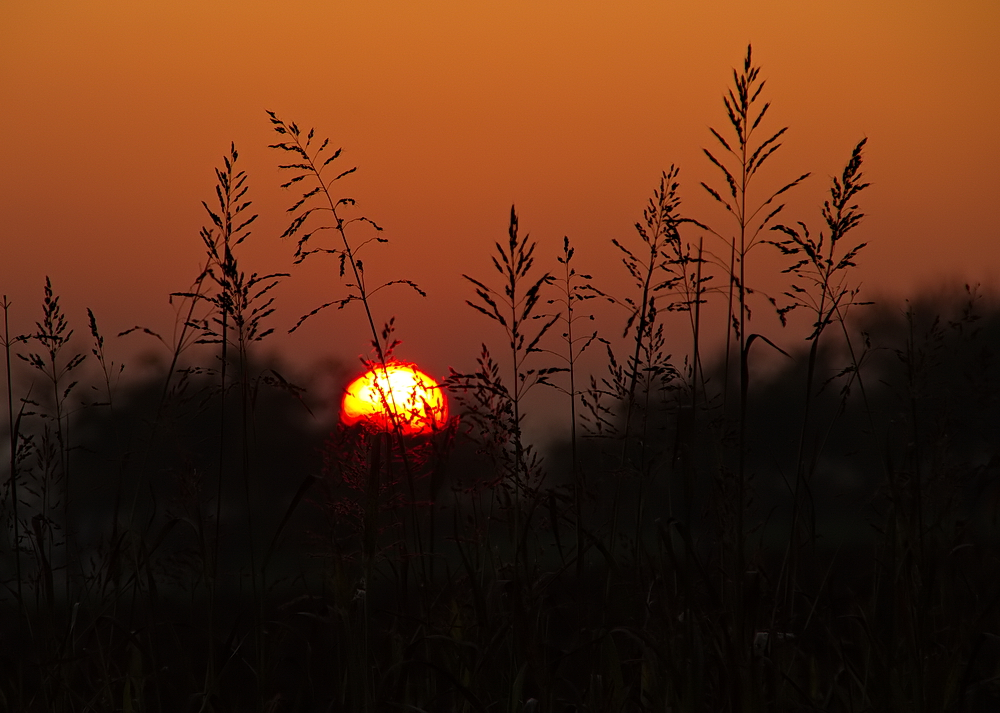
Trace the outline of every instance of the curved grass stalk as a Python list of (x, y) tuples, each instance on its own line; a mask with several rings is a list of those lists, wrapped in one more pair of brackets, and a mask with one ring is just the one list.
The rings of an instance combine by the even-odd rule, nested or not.
[[(291, 154), (293, 160), (278, 167), (294, 175), (280, 187), (289, 188), (309, 178), (313, 186), (304, 190), (287, 211), (295, 216), (280, 237), (297, 237), (297, 242), (294, 258), (297, 265), (316, 253), (332, 255), (339, 260), (339, 276), (343, 279), (349, 272), (348, 296), (325, 303), (303, 316), (289, 332), (294, 332), (309, 318), (334, 305), (341, 309), (354, 301), (362, 304), (371, 335), (371, 343), (377, 358), (377, 365), (388, 383), (389, 347), (377, 328), (370, 301), (376, 293), (392, 285), (406, 285), (422, 296), (427, 295), (414, 281), (403, 279), (391, 280), (371, 288), (366, 282), (364, 263), (359, 257), (360, 251), (370, 242), (387, 243), (387, 239), (380, 236), (382, 228), (366, 216), (347, 218), (341, 214), (342, 208), (356, 206), (354, 198), (334, 198), (331, 188), (334, 184), (356, 171), (357, 167), (347, 168), (329, 179), (323, 174), (342, 155), (342, 149), (331, 150), (329, 139), (324, 139), (318, 147), (314, 146), (315, 130), (311, 129), (304, 135), (295, 122), (287, 123), (268, 110), (268, 115), (274, 131), (287, 139), (268, 147)], [(399, 411), (391, 392), (382, 395), (385, 409), (392, 421), (394, 440), (402, 461), (410, 497), (412, 527), (418, 552), (423, 552), (422, 533), (416, 513), (417, 504), (414, 472), (409, 460), (402, 424), (397, 417)], [(336, 248), (311, 247), (309, 241), (318, 233), (332, 229), (340, 239)], [(348, 237), (348, 227), (356, 224), (367, 225), (376, 231), (374, 236), (354, 245)], [(366, 538), (370, 548), (363, 555), (366, 562), (365, 573), (371, 573), (376, 552), (371, 549), (371, 538)], [(371, 708), (373, 691), (366, 674), (364, 689), (365, 707)], [(325, 214), (332, 218), (332, 224), (318, 222), (312, 218)], [(369, 478), (370, 487), (378, 487), (378, 472)], [(376, 454), (371, 452), (372, 463), (380, 466)], [(426, 563), (422, 557), (421, 564), (426, 579)], [(366, 580), (365, 587), (372, 587), (372, 581)], [(405, 550), (405, 537), (399, 546)], [(386, 467), (390, 467), (391, 459), (386, 458)], [(378, 448), (381, 440), (377, 439), (374, 448)], [(364, 606), (367, 613), (367, 597)]]

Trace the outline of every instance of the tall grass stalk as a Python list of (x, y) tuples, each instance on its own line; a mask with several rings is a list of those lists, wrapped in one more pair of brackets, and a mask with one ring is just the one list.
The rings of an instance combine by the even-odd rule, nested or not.
[(570, 415), (569, 423), (570, 461), (576, 541), (576, 572), (581, 575), (584, 564), (584, 549), (582, 503), (586, 493), (586, 475), (578, 460), (577, 402), (582, 392), (577, 387), (577, 361), (582, 355), (597, 339), (597, 330), (582, 335), (574, 334), (574, 324), (581, 319), (594, 320), (594, 316), (576, 314), (577, 303), (595, 298), (600, 294), (589, 284), (593, 277), (588, 274), (578, 273), (571, 263), (576, 249), (571, 247), (569, 237), (564, 237), (562, 254), (557, 256), (557, 261), (563, 267), (560, 282), (562, 293), (560, 297), (547, 300), (550, 305), (558, 305), (561, 310), (560, 317), (565, 329), (561, 336), (565, 342), (565, 353), (547, 349), (542, 350), (557, 356), (567, 366), (558, 368), (566, 373), (568, 381), (568, 390), (553, 381), (551, 385), (569, 395)]
[[(375, 294), (392, 285), (403, 285), (425, 297), (426, 293), (412, 280), (394, 278), (371, 288), (366, 281), (365, 266), (359, 256), (362, 249), (371, 242), (388, 243), (381, 235), (382, 227), (366, 216), (347, 218), (341, 212), (356, 205), (355, 199), (344, 197), (335, 198), (331, 188), (340, 180), (354, 173), (358, 167), (346, 168), (329, 179), (325, 172), (341, 157), (342, 149), (331, 150), (328, 137), (315, 147), (315, 130), (311, 129), (304, 134), (295, 122), (286, 123), (271, 111), (267, 111), (272, 128), (284, 140), (269, 146), (290, 156), (290, 163), (278, 165), (280, 169), (291, 173), (291, 178), (280, 186), (285, 189), (307, 180), (309, 185), (286, 211), (294, 216), (281, 238), (296, 237), (295, 264), (317, 254), (332, 255), (339, 262), (339, 278), (348, 277), (346, 297), (324, 303), (303, 316), (289, 332), (294, 332), (309, 318), (334, 305), (341, 309), (353, 302), (361, 302), (369, 328), (376, 361), (367, 363), (371, 368), (380, 369), (388, 384), (389, 348), (376, 326), (371, 300)], [(418, 517), (415, 479), (394, 397), (391, 392), (382, 394), (385, 411), (390, 414), (396, 448), (401, 460), (409, 494), (410, 521), (417, 552), (424, 554), (422, 529)], [(407, 599), (406, 570), (409, 564), (405, 537), (399, 541), (404, 572), (397, 578), (403, 602)], [(336, 235), (335, 248), (313, 247), (310, 241), (318, 233), (332, 230)], [(352, 243), (347, 230), (354, 225), (371, 227), (375, 234), (359, 243)], [(366, 672), (363, 693), (364, 707), (369, 710), (375, 697)], [(363, 615), (366, 642), (364, 656), (368, 656), (367, 595)], [(371, 592), (374, 582), (365, 580), (362, 590)], [(427, 562), (421, 556), (421, 567), (426, 580)], [(377, 478), (369, 478), (369, 487), (377, 487)], [(369, 663), (366, 658), (360, 662), (367, 673)], [(324, 214), (332, 220), (326, 223), (319, 218)], [(386, 458), (386, 467), (391, 467), (392, 458)], [(378, 441), (372, 448), (381, 447)], [(376, 459), (374, 451), (369, 457)]]
[[(310, 128), (304, 138), (298, 124), (284, 122), (271, 111), (267, 111), (273, 130), (287, 139), (269, 147), (291, 154), (291, 163), (279, 165), (280, 169), (292, 172), (292, 177), (280, 187), (287, 188), (307, 179), (314, 185), (303, 192), (287, 211), (295, 216), (280, 237), (296, 237), (295, 263), (300, 263), (315, 254), (330, 254), (339, 261), (339, 276), (343, 279), (348, 271), (353, 282), (346, 283), (349, 292), (346, 297), (324, 303), (303, 316), (289, 332), (294, 332), (309, 318), (334, 305), (341, 309), (353, 302), (360, 302), (365, 313), (378, 366), (387, 377), (386, 367), (388, 358), (372, 309), (371, 297), (394, 284), (408, 287), (424, 298), (427, 294), (412, 280), (394, 278), (370, 288), (366, 281), (364, 263), (359, 256), (361, 250), (371, 242), (388, 243), (387, 239), (381, 236), (382, 228), (370, 218), (363, 216), (348, 218), (342, 215), (343, 209), (357, 205), (354, 198), (335, 198), (331, 190), (337, 182), (355, 172), (357, 167), (348, 168), (328, 179), (324, 172), (342, 155), (342, 149), (331, 150), (329, 139), (324, 139), (318, 148), (314, 146), (315, 130)], [(405, 466), (411, 497), (415, 508), (415, 487), (407, 459), (402, 429), (395, 415), (399, 409), (386, 401), (386, 408), (393, 418), (397, 445)], [(339, 239), (335, 248), (312, 247), (309, 242), (316, 234), (333, 229)], [(348, 228), (353, 225), (368, 226), (374, 230), (373, 236), (353, 245), (348, 236)], [(312, 217), (329, 214), (333, 224), (318, 222)], [(415, 533), (419, 548), (420, 534), (419, 528)]]
[[(108, 542), (108, 567), (102, 571), (94, 572), (94, 588), (99, 599), (103, 599), (111, 586), (119, 590), (121, 583), (120, 567), (111, 564), (120, 561), (124, 540), (130, 533), (130, 528), (121, 528), (120, 514), (126, 466), (124, 456), (118, 460), (117, 485), (115, 489), (112, 530)], [(116, 415), (115, 406), (115, 393), (125, 368), (124, 363), (118, 364), (117, 374), (114, 361), (109, 359), (105, 351), (105, 340), (99, 329), (96, 317), (92, 309), (87, 309), (91, 335), (93, 339), (92, 354), (99, 364), (104, 383), (103, 400), (90, 405), (94, 407), (106, 405), (113, 421)], [(108, 631), (107, 642), (97, 638), (104, 679), (105, 690), (110, 693), (114, 688), (111, 672), (112, 667), (107, 655), (114, 645), (114, 629)], [(113, 428), (114, 453), (121, 453), (123, 449), (117, 426)], [(111, 617), (117, 619), (121, 597), (115, 596), (110, 606)], [(98, 386), (92, 386), (94, 390), (99, 391)]]
[[(505, 386), (501, 381), (491, 379), (485, 371), (475, 375), (451, 374), (450, 383), (453, 387), (467, 390), (485, 386), (501, 399), (498, 406), (508, 416), (505, 423), (495, 423), (507, 432), (513, 448), (505, 485), (513, 490), (512, 511), (513, 572), (517, 575), (520, 560), (527, 566), (525, 547), (527, 525), (523, 520), (524, 497), (533, 493), (530, 449), (525, 443), (522, 429), (524, 396), (536, 385), (549, 383), (551, 376), (561, 368), (528, 368), (527, 361), (533, 353), (542, 351), (540, 343), (545, 334), (560, 319), (560, 314), (546, 315), (536, 314), (543, 287), (554, 282), (548, 271), (536, 278), (528, 277), (534, 264), (535, 242), (518, 235), (518, 217), (512, 205), (508, 230), (508, 240), (503, 244), (495, 242), (496, 253), (492, 258), (493, 267), (501, 275), (503, 286), (498, 290), (473, 277), (462, 275), (474, 286), (478, 301), (466, 300), (469, 306), (501, 326), (507, 336), (510, 358), (510, 387)], [(529, 329), (528, 324), (537, 318), (542, 320), (541, 328)], [(484, 344), (484, 354), (488, 360), (488, 352)]]
[(693, 442), (697, 442), (699, 432), (698, 425), (699, 393), (705, 393), (704, 372), (701, 362), (701, 308), (705, 301), (705, 284), (712, 276), (703, 276), (704, 254), (704, 237), (699, 237), (697, 256), (694, 261), (696, 266), (693, 284), (686, 279), (682, 284), (692, 331), (690, 423), (686, 425), (681, 440), (681, 418), (678, 425), (678, 438), (680, 444), (683, 478), (684, 523), (688, 541), (689, 553), (692, 554), (689, 535), (692, 522), (694, 479), (695, 475), (690, 447)]
[(246, 516), (253, 608), (258, 695), (265, 675), (265, 655), (263, 637), (263, 592), (266, 585), (266, 572), (258, 567), (251, 481), (251, 419), (253, 410), (249, 369), (249, 347), (274, 332), (273, 328), (265, 328), (261, 322), (274, 312), (274, 298), (267, 294), (289, 273), (246, 274), (240, 267), (234, 250), (251, 235), (250, 226), (259, 216), (247, 213), (252, 203), (245, 198), (248, 191), (246, 172), (236, 169), (239, 154), (232, 143), (229, 155), (223, 157), (224, 169), (216, 169), (216, 206), (203, 205), (214, 225), (213, 229), (203, 228), (200, 233), (208, 255), (208, 274), (219, 290), (215, 295), (202, 297), (212, 304), (215, 316), (203, 322), (200, 342), (220, 345), (220, 460), (216, 498), (216, 542), (220, 542), (221, 510), (223, 492), (226, 434), (226, 394), (230, 386), (227, 379), (230, 340), (236, 349), (239, 394), (241, 471)]
[[(38, 568), (36, 588), (36, 609), (41, 612), (39, 595), (43, 593), (45, 605), (44, 625), (41, 629), (48, 637), (38, 651), (41, 658), (38, 670), (43, 688), (53, 684), (57, 689), (65, 685), (70, 667), (64, 657), (72, 655), (75, 642), (69, 635), (57, 639), (59, 616), (56, 611), (56, 576), (58, 571), (63, 578), (63, 616), (73, 620), (79, 604), (73, 600), (72, 581), (84, 572), (74, 549), (71, 514), (69, 397), (77, 385), (77, 381), (66, 382), (86, 358), (81, 354), (65, 354), (73, 333), (48, 276), (45, 285), (41, 321), (35, 323), (36, 331), (27, 337), (29, 342), (38, 342), (40, 351), (16, 355), (39, 372), (50, 388), (49, 396), (38, 403), (25, 401), (36, 406), (42, 423), (41, 439), (36, 450), (37, 473), (33, 487), (25, 486), (38, 503), (38, 512), (31, 517), (31, 532)], [(59, 694), (47, 699), (49, 705), (58, 706), (63, 696)], [(56, 555), (59, 546), (63, 549), (61, 564)], [(62, 514), (61, 527), (58, 513), (61, 504)]]
[(14, 420), (12, 377), (10, 356), (12, 346), (27, 339), (20, 335), (11, 337), (9, 326), (9, 312), (11, 305), (5, 294), (0, 303), (4, 313), (4, 344), (8, 419), (10, 484), (13, 519), (16, 584), (19, 618), (19, 622), (23, 622), (24, 610), (20, 549), (20, 523), (17, 461), (20, 414), (18, 420)]
[[(139, 463), (124, 533), (112, 541), (114, 549), (110, 556), (117, 561), (123, 537), (127, 537), (128, 552), (133, 570), (132, 576), (125, 579), (125, 585), (130, 591), (131, 603), (128, 620), (129, 630), (133, 629), (141, 601), (143, 579), (139, 574), (145, 570), (147, 584), (153, 581), (151, 554), (143, 548), (146, 532), (136, 522), (140, 493), (151, 484), (151, 456), (163, 425), (165, 412), (176, 384), (175, 377), (180, 373), (182, 385), (190, 370), (181, 367), (182, 356), (198, 341), (204, 321), (194, 317), (203, 299), (203, 287), (208, 275), (209, 266), (206, 262), (196, 277), (189, 292), (170, 294), (170, 303), (174, 304), (175, 297), (184, 300), (177, 308), (170, 343), (160, 334), (147, 327), (136, 325), (118, 333), (119, 337), (140, 333), (153, 337), (170, 352), (170, 359), (164, 375), (151, 425)], [(208, 610), (207, 665), (201, 690), (197, 695), (201, 701), (201, 710), (205, 709), (216, 690), (215, 659), (215, 596), (216, 578), (214, 574), (215, 558), (210, 552), (199, 510), (197, 523), (200, 552), (204, 568), (203, 575), (209, 586), (210, 605)], [(116, 591), (121, 591), (122, 568), (115, 566), (110, 569)], [(157, 700), (162, 702), (162, 691), (157, 687)], [(99, 341), (95, 323), (91, 327), (95, 337)], [(114, 518), (118, 522), (118, 508), (116, 503)], [(112, 627), (108, 635), (113, 638), (115, 632)], [(126, 681), (131, 688), (131, 674)], [(106, 687), (113, 688), (109, 680)], [(158, 537), (165, 535), (166, 529)]]
[[(643, 220), (634, 224), (641, 246), (635, 252), (617, 239), (611, 240), (622, 256), (621, 260), (638, 291), (638, 296), (615, 297), (599, 292), (610, 301), (625, 308), (627, 316), (621, 337), (629, 339), (631, 353), (620, 367), (609, 344), (610, 379), (603, 380), (608, 393), (620, 403), (623, 411), (619, 466), (620, 473), (633, 472), (637, 474), (639, 485), (636, 513), (636, 537), (632, 557), (638, 561), (642, 527), (646, 482), (650, 465), (648, 456), (650, 407), (654, 389), (665, 387), (678, 374), (664, 351), (663, 323), (657, 320), (661, 311), (672, 312), (690, 307), (682, 300), (678, 300), (675, 292), (685, 280), (690, 258), (681, 245), (680, 227), (684, 224), (697, 222), (680, 214), (679, 169), (672, 166), (661, 175), (659, 184), (643, 211)], [(619, 476), (616, 480), (609, 546), (609, 552), (616, 552), (619, 524), (619, 505), (624, 479)], [(643, 413), (642, 424), (635, 436), (634, 417), (640, 407)], [(642, 393), (636, 394), (641, 385)]]
[[(746, 297), (754, 291), (747, 286), (746, 262), (748, 253), (760, 242), (760, 234), (784, 208), (784, 204), (773, 205), (777, 198), (809, 177), (810, 173), (805, 173), (771, 193), (758, 203), (748, 203), (748, 195), (756, 173), (782, 145), (779, 140), (789, 128), (785, 126), (759, 143), (754, 143), (754, 137), (770, 106), (770, 101), (759, 107), (760, 96), (766, 84), (765, 80), (759, 79), (760, 68), (752, 63), (752, 46), (748, 45), (743, 72), (733, 71), (733, 85), (723, 100), (734, 136), (727, 140), (719, 131), (710, 127), (711, 133), (725, 152), (720, 160), (709, 149), (702, 149), (710, 161), (724, 176), (727, 188), (720, 191), (702, 182), (703, 187), (732, 217), (736, 224), (736, 233), (728, 238), (716, 231), (711, 231), (730, 245), (732, 256), (729, 272), (730, 284), (735, 287), (737, 298), (737, 314), (730, 313), (727, 323), (727, 335), (736, 329), (740, 355), (746, 351), (747, 325), (750, 315)], [(771, 209), (763, 218), (758, 218), (765, 209)], [(727, 346), (732, 341), (727, 337)]]
[(736, 231), (729, 238), (716, 231), (712, 231), (730, 245), (731, 259), (729, 269), (730, 291), (735, 287), (737, 302), (736, 315), (730, 307), (727, 319), (726, 366), (724, 397), (728, 397), (729, 354), (732, 330), (736, 330), (740, 363), (737, 467), (734, 508), (736, 512), (735, 551), (730, 573), (737, 645), (739, 652), (750, 650), (743, 618), (743, 583), (745, 568), (745, 535), (744, 512), (747, 506), (746, 441), (746, 417), (749, 373), (748, 362), (751, 340), (746, 330), (751, 312), (746, 298), (752, 291), (747, 284), (747, 256), (760, 241), (760, 234), (783, 209), (785, 204), (775, 204), (775, 200), (811, 175), (805, 173), (775, 191), (765, 194), (763, 200), (753, 201), (749, 196), (757, 172), (782, 145), (779, 141), (789, 127), (784, 127), (759, 142), (753, 140), (770, 107), (770, 103), (758, 104), (766, 82), (760, 78), (760, 68), (752, 63), (752, 46), (748, 45), (742, 72), (733, 71), (733, 84), (723, 99), (733, 136), (729, 140), (713, 127), (709, 129), (724, 152), (721, 159), (706, 148), (703, 153), (725, 178), (726, 188), (720, 191), (702, 182), (702, 186), (735, 221)]
[[(37, 331), (30, 337), (41, 345), (44, 354), (34, 353), (18, 356), (42, 373), (51, 387), (51, 411), (43, 414), (45, 418), (54, 422), (57, 452), (57, 477), (62, 483), (65, 528), (70, 527), (70, 453), (67, 399), (79, 382), (64, 383), (66, 378), (84, 362), (84, 354), (72, 354), (61, 364), (61, 354), (74, 334), (59, 304), (59, 297), (54, 294), (50, 279), (46, 278), (42, 321), (36, 323)], [(66, 595), (69, 601), (70, 539), (68, 530), (64, 535), (67, 562)]]
[(867, 139), (863, 139), (855, 146), (850, 160), (839, 178), (834, 177), (829, 199), (824, 202), (822, 213), (828, 232), (812, 238), (806, 225), (800, 221), (797, 226), (775, 225), (770, 228), (785, 235), (784, 239), (768, 242), (778, 248), (783, 255), (793, 257), (797, 261), (782, 271), (796, 278), (786, 295), (790, 302), (778, 311), (783, 322), (789, 312), (800, 308), (809, 312), (813, 329), (806, 338), (810, 345), (808, 356), (802, 419), (798, 448), (789, 545), (787, 557), (791, 557), (787, 600), (790, 614), (794, 607), (794, 597), (791, 593), (795, 583), (802, 535), (799, 531), (801, 511), (806, 510), (807, 539), (815, 546), (816, 538), (815, 508), (810, 480), (818, 458), (818, 452), (807, 454), (807, 441), (812, 425), (812, 406), (815, 387), (815, 377), (821, 339), (826, 328), (837, 320), (843, 324), (850, 307), (864, 303), (858, 300), (859, 288), (847, 284), (848, 272), (856, 266), (855, 259), (867, 243), (859, 243), (845, 248), (841, 241), (860, 223), (864, 216), (853, 201), (870, 184), (862, 182), (861, 166), (863, 159), (862, 151)]
[[(15, 567), (17, 607), (17, 622), (18, 641), (25, 641), (26, 612), (24, 603), (22, 565), (21, 566), (20, 497), (18, 489), (18, 446), (20, 421), (23, 410), (22, 404), (16, 422), (14, 417), (11, 363), (11, 349), (17, 343), (26, 341), (26, 337), (21, 335), (11, 336), (9, 325), (9, 314), (11, 303), (5, 294), (0, 302), (4, 315), (4, 344), (8, 421), (9, 449), (9, 479), (13, 525), (13, 544)], [(23, 691), (23, 666), (17, 666), (17, 691), (19, 698)]]

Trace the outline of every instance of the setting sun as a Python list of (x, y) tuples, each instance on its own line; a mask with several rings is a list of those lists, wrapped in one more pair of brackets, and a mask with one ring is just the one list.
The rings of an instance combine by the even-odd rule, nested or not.
[(434, 380), (411, 365), (391, 361), (384, 369), (378, 364), (349, 385), (343, 399), (341, 416), (344, 423), (350, 425), (363, 422), (379, 430), (394, 430), (390, 413), (395, 413), (403, 433), (412, 434), (430, 431), (441, 427), (447, 419), (447, 401), (443, 392)]

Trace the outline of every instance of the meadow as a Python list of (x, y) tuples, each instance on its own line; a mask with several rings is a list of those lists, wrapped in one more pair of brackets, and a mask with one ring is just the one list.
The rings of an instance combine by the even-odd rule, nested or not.
[[(94, 313), (85, 327), (70, 323), (50, 282), (33, 333), (12, 335), (7, 327), (12, 303), (3, 297), (8, 455), (0, 511), (6, 528), (0, 551), (0, 708), (15, 711), (838, 711), (988, 711), (1000, 705), (1000, 592), (997, 550), (1000, 306), (990, 292), (968, 284), (898, 304), (871, 303), (852, 278), (866, 246), (852, 238), (863, 218), (865, 139), (859, 138), (816, 216), (788, 216), (783, 202), (809, 174), (776, 180), (762, 168), (783, 143), (750, 48), (724, 94), (724, 121), (703, 153), (717, 173), (715, 184), (681, 185), (675, 166), (664, 171), (632, 233), (611, 241), (633, 290), (611, 295), (597, 277), (578, 272), (571, 238), (551, 257), (529, 237), (512, 205), (507, 235), (496, 235), (489, 265), (470, 267), (467, 315), (488, 337), (443, 380), (453, 414), (426, 432), (325, 422), (314, 415), (319, 395), (261, 355), (289, 329), (273, 318), (288, 272), (248, 273), (239, 258), (256, 219), (235, 145), (216, 170), (217, 192), (205, 200), (204, 266), (189, 288), (171, 295), (180, 315), (172, 335), (139, 326), (107, 340)], [(296, 242), (294, 261), (326, 261), (339, 291), (290, 327), (345, 310), (363, 311), (370, 331), (367, 366), (377, 371), (404, 357), (393, 316), (379, 309), (423, 291), (412, 281), (366, 282), (363, 247), (384, 241), (377, 220), (359, 212), (348, 191), (352, 168), (323, 135), (267, 112), (291, 200), (285, 238)], [(158, 343), (170, 357), (130, 381), (115, 356), (119, 339)], [(747, 266), (764, 250), (786, 260), (784, 294), (766, 295), (747, 281)], [(542, 392), (566, 438), (540, 446), (524, 429)], [(709, 221), (684, 212), (686, 191), (708, 191), (726, 220)], [(604, 325), (592, 319), (597, 304), (616, 305), (621, 321)], [(755, 332), (764, 311), (779, 315), (781, 331)], [(704, 347), (709, 330), (727, 334), (721, 351)], [(668, 337), (668, 323), (688, 329), (683, 345)]]

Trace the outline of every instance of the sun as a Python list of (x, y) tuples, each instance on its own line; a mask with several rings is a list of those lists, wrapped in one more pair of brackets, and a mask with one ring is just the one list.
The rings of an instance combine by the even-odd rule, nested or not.
[(447, 419), (448, 413), (446, 396), (435, 381), (412, 365), (400, 362), (390, 362), (385, 365), (375, 364), (371, 369), (348, 386), (342, 402), (342, 421), (348, 425), (362, 423), (381, 431), (391, 431), (395, 429), (391, 415), (395, 414), (402, 432), (406, 434), (424, 433), (442, 428)]

